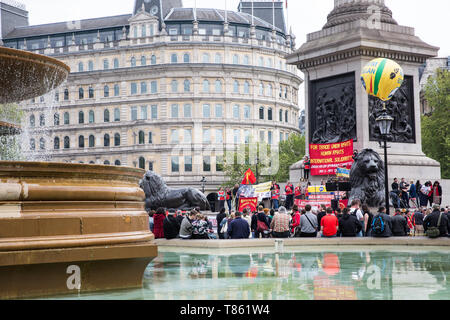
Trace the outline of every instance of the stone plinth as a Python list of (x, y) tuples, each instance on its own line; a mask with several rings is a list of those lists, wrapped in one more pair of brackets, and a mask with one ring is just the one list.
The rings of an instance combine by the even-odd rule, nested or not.
[[(393, 118), (397, 118), (396, 128), (404, 132), (397, 142), (389, 142), (389, 178), (400, 178), (430, 180), (441, 179), (439, 163), (426, 157), (422, 151), (420, 113), (419, 67), (429, 58), (437, 55), (438, 48), (427, 44), (417, 37), (413, 28), (398, 25), (383, 0), (336, 0), (334, 9), (328, 17), (328, 21), (322, 30), (308, 35), (307, 40), (298, 51), (287, 57), (288, 63), (294, 64), (305, 73), (306, 119), (306, 131), (307, 151), (310, 143), (325, 143), (333, 134), (319, 134), (315, 129), (325, 125), (325, 132), (330, 125), (327, 121), (332, 118), (327, 112), (329, 108), (337, 110), (334, 115), (338, 122), (338, 129), (354, 126), (356, 134), (351, 138), (355, 139), (355, 149), (361, 150), (367, 148), (373, 149), (383, 156), (383, 150), (374, 136), (374, 115), (369, 111), (377, 108), (376, 101), (370, 99), (362, 86), (360, 79), (363, 67), (374, 58), (389, 58), (400, 64), (405, 74), (405, 86), (398, 91), (388, 108), (396, 111)], [(313, 180), (320, 180), (324, 177), (313, 177)]]

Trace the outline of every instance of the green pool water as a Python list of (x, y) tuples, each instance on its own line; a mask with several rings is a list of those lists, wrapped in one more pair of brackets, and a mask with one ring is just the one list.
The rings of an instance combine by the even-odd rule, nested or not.
[(429, 300), (450, 300), (450, 249), (434, 247), (375, 247), (371, 249), (356, 247), (303, 248), (286, 248), (277, 254), (274, 248), (260, 249), (221, 250), (217, 249), (200, 250), (173, 248), (160, 248), (158, 257), (145, 269), (143, 289), (139, 289), (55, 297), (50, 299), (133, 299), (166, 300), (312, 300), (344, 299), (357, 300)]

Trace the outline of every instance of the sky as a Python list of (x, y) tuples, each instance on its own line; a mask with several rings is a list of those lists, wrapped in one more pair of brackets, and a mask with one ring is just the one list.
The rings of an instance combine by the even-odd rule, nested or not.
[[(393, 15), (399, 24), (416, 28), (416, 34), (424, 41), (430, 44), (442, 48), (439, 52), (440, 57), (450, 56), (450, 43), (449, 39), (450, 23), (450, 0), (386, 0), (387, 6), (393, 11)], [(29, 12), (30, 24), (42, 24), (56, 22), (67, 21), (132, 13), (134, 6), (134, 0), (18, 0), (26, 5)], [(297, 38), (297, 48), (306, 40), (306, 35), (321, 29), (326, 22), (326, 18), (334, 6), (334, 0), (288, 0), (289, 14), (289, 24)], [(240, 0), (197, 0), (197, 8), (225, 8), (225, 1), (229, 10), (236, 10)], [(194, 7), (195, 0), (183, 0), (184, 7)]]

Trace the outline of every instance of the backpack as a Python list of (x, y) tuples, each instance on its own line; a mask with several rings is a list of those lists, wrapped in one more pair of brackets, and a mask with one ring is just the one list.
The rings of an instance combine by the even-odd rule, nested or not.
[(436, 227), (430, 227), (427, 229), (426, 234), (429, 238), (438, 238), (440, 235), (440, 230), (442, 214), (441, 212), (440, 214), (437, 225)]
[(227, 218), (224, 218), (220, 225), (221, 229), (220, 228), (220, 233), (227, 233), (228, 229), (228, 222)]
[(379, 215), (378, 215), (373, 219), (372, 224), (372, 230), (374, 233), (379, 235), (383, 233), (385, 229), (385, 224), (383, 218)]
[(268, 230), (269, 229), (266, 224), (265, 222), (258, 220), (257, 223), (257, 231), (259, 232), (263, 232)]

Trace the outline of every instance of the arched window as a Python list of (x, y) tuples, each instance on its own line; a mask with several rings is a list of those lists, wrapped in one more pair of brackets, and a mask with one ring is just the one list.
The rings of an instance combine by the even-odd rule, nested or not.
[(54, 126), (59, 126), (60, 124), (60, 115), (57, 113), (55, 113), (54, 116)]
[(93, 110), (90, 110), (89, 113), (89, 123), (94, 123), (95, 121), (95, 115)]
[(116, 165), (114, 166), (121, 166), (121, 164), (120, 160), (116, 160), (114, 164)]
[(243, 64), (245, 65), (249, 65), (249, 56), (247, 55), (245, 55), (243, 59)]
[(235, 93), (239, 93), (239, 82), (236, 80), (235, 79), (233, 86), (233, 92)]
[(109, 97), (109, 87), (110, 86), (106, 85), (104, 87), (104, 95), (105, 99), (107, 97)]
[(110, 113), (108, 109), (105, 109), (104, 112), (104, 122), (110, 122)]
[(264, 67), (264, 58), (263, 57), (259, 57), (259, 65), (260, 67)]
[(120, 95), (120, 86), (117, 84), (115, 84), (114, 87), (114, 96), (116, 97)]
[(144, 169), (145, 169), (145, 158), (141, 157), (139, 159), (139, 168)]
[(91, 87), (89, 87), (89, 97), (90, 99), (94, 98), (94, 89)]
[(83, 88), (79, 88), (79, 99), (84, 99), (84, 89)]
[(210, 88), (210, 84), (208, 80), (206, 78), (203, 82), (203, 92), (205, 93), (209, 93)]
[(120, 121), (120, 110), (119, 108), (115, 108), (114, 111), (114, 121), (116, 122)]
[(244, 105), (244, 118), (246, 119), (250, 119), (251, 114), (251, 110), (250, 106), (246, 105), (245, 107)]
[(145, 133), (143, 131), (139, 131), (139, 135), (138, 133), (139, 139), (139, 144), (145, 144)]
[(272, 90), (272, 86), (273, 85), (269, 84), (267, 86), (267, 96), (271, 97), (272, 96), (272, 92), (273, 88)]
[(30, 119), (29, 123), (30, 121), (30, 127), (35, 127), (35, 116), (33, 115), (31, 115), (29, 121)]
[(147, 92), (147, 83), (145, 82), (141, 82), (141, 94), (146, 94)]
[(232, 63), (235, 64), (239, 64), (239, 56), (236, 54), (233, 55)]
[(234, 107), (233, 105), (233, 116), (235, 119), (239, 119), (240, 117), (240, 110), (239, 105), (235, 105)]
[(184, 92), (190, 92), (190, 82), (187, 78), (185, 81), (184, 79)]
[(64, 139), (64, 149), (69, 149), (70, 147), (70, 138), (67, 136), (65, 136)]
[(218, 64), (222, 63), (222, 57), (220, 53), (216, 53), (215, 56), (215, 63)]
[(36, 148), (36, 146), (35, 139), (31, 138), (30, 141), (30, 150), (35, 150)]
[(70, 90), (66, 89), (64, 91), (64, 99), (65, 101), (69, 100), (69, 91)]
[(90, 135), (89, 138), (89, 146), (90, 148), (95, 147), (95, 137), (92, 135)]
[(146, 66), (147, 62), (146, 64), (146, 57), (145, 56), (141, 56), (141, 66)]
[(190, 61), (190, 55), (187, 53), (185, 53), (183, 57), (183, 62), (185, 63), (189, 63)]
[(177, 63), (178, 61), (177, 53), (176, 55), (175, 53), (171, 55), (171, 63)]
[(222, 82), (220, 80), (216, 80), (215, 83), (215, 92), (218, 93), (222, 93)]
[(54, 148), (55, 150), (59, 150), (60, 148), (60, 141), (59, 137), (55, 137), (54, 140)]
[(288, 122), (288, 112), (286, 109), (285, 114), (285, 122)]
[(104, 165), (110, 165), (110, 162), (107, 160), (105, 160), (104, 163)]
[(152, 132), (149, 132), (149, 138), (148, 143), (151, 144), (153, 143), (153, 137)]
[(268, 68), (272, 68), (272, 59), (270, 58), (268, 58), (267, 62), (267, 66)]
[(105, 134), (104, 137), (104, 145), (105, 147), (109, 147), (110, 145), (110, 138), (109, 134)]
[(172, 80), (171, 85), (172, 94), (173, 93), (177, 93), (178, 91), (178, 81), (176, 80)]
[(131, 57), (131, 67), (136, 67), (136, 58), (135, 57)]
[(157, 56), (153, 55), (151, 57), (151, 65), (155, 65), (156, 63), (156, 57)]
[(273, 120), (273, 112), (272, 108), (269, 108), (268, 111), (268, 120)]
[(40, 150), (45, 150), (45, 140), (44, 138), (40, 138)]
[(88, 69), (89, 71), (93, 71), (94, 69), (94, 65), (93, 61), (89, 61), (88, 64)]
[(210, 55), (207, 53), (203, 53), (202, 60), (203, 63), (209, 63), (210, 61)]
[(264, 84), (262, 83), (261, 82), (259, 88), (260, 88), (259, 92), (260, 91), (259, 93), (262, 97), (264, 94)]
[(154, 168), (153, 163), (154, 162), (149, 162), (149, 170), (152, 171), (153, 171)]
[(70, 117), (68, 112), (65, 112), (63, 117), (64, 119), (64, 123), (65, 125), (69, 125), (70, 123)]
[(115, 58), (113, 63), (114, 65), (114, 69), (118, 69), (119, 67), (119, 59), (117, 58)]
[(283, 120), (283, 110), (280, 110), (279, 113), (279, 121), (282, 122)]
[(120, 146), (120, 144), (121, 138), (119, 133), (116, 133), (114, 136), (114, 146)]
[(95, 162), (94, 161), (90, 161), (89, 164), (95, 164)]
[(109, 60), (105, 59), (103, 61), (104, 70), (108, 70), (109, 68)]
[(79, 124), (84, 124), (84, 113), (85, 112), (81, 111), (79, 113)]
[(43, 126), (45, 126), (45, 116), (46, 115), (42, 114), (40, 116), (40, 124), (41, 128)]
[(264, 120), (264, 107), (260, 107), (259, 112), (259, 118), (260, 120)]
[(248, 81), (245, 81), (244, 84), (244, 94), (249, 94), (250, 92), (250, 85)]
[(79, 135), (78, 142), (79, 148), (84, 148), (85, 146), (85, 140), (83, 135), (81, 135), (80, 137)]
[(84, 70), (84, 66), (83, 62), (79, 62), (78, 67), (78, 72), (83, 72)]

